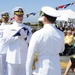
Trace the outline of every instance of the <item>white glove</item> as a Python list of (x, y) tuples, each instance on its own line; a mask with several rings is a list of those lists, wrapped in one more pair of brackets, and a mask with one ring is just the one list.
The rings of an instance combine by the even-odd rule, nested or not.
[(20, 32), (22, 38), (26, 38), (27, 36), (27, 31), (26, 31), (23, 29), (21, 29)]

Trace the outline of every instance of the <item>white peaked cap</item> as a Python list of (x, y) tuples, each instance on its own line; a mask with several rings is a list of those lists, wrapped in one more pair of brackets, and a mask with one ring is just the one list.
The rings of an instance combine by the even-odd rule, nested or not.
[(43, 17), (41, 17), (37, 19), (39, 20), (37, 21), (42, 21), (43, 19)]
[(9, 12), (7, 11), (3, 11), (5, 12), (1, 12), (0, 15), (8, 13), (9, 15)]
[[(59, 11), (53, 8), (48, 6), (43, 6), (45, 7), (42, 7), (41, 11), (45, 14), (52, 17), (60, 17)], [(38, 18), (38, 21), (42, 21), (43, 18)]]
[(12, 12), (18, 11), (20, 8), (24, 11), (22, 7), (16, 7), (14, 8), (13, 8)]

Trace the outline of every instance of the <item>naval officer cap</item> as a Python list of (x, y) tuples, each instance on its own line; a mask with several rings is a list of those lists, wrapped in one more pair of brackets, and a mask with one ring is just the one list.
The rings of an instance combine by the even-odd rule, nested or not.
[[(60, 16), (59, 11), (57, 11), (57, 10), (53, 8), (48, 6), (45, 6), (41, 8), (42, 14), (42, 15), (45, 14), (51, 17), (56, 17), (56, 18)], [(39, 17), (41, 18), (38, 18), (38, 21), (42, 21), (43, 17)]]
[(14, 15), (24, 15), (24, 11), (22, 7), (15, 7), (13, 10)]
[(2, 12), (1, 15), (2, 18), (9, 18), (9, 14), (6, 10), (5, 12)]

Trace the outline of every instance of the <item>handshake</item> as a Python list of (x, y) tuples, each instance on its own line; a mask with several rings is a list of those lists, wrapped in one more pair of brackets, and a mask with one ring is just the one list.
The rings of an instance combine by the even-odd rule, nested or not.
[(21, 29), (16, 32), (13, 36), (13, 37), (18, 36), (22, 36), (23, 38), (27, 38), (25, 37), (29, 36), (29, 30), (27, 28), (23, 27)]

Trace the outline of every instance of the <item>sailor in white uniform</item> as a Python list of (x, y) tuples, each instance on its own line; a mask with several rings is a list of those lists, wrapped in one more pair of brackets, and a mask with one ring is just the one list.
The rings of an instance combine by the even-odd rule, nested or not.
[[(33, 34), (29, 44), (27, 59), (26, 64), (26, 75), (33, 75), (31, 74), (36, 75), (61, 75), (60, 59), (59, 53), (63, 52), (64, 50), (64, 33), (59, 30), (53, 25), (55, 22), (57, 17), (60, 16), (58, 11), (53, 8), (52, 8), (48, 6), (44, 6), (43, 8), (42, 6), (43, 17), (38, 19), (38, 20), (42, 21), (44, 25), (42, 29), (39, 30), (34, 33)], [(35, 52), (36, 54), (37, 52), (37, 59), (35, 63), (33, 61)], [(34, 65), (35, 67), (32, 71), (32, 67)]]
[(1, 13), (1, 18), (2, 22), (0, 26), (0, 75), (7, 75), (7, 68), (6, 57), (7, 45), (8, 44), (4, 44), (6, 43), (2, 40), (3, 36), (4, 28), (8, 26), (9, 14), (7, 11)]
[(26, 72), (25, 68), (27, 67), (25, 67), (27, 55), (28, 48), (28, 44), (30, 40), (32, 34), (31, 29), (32, 28), (22, 23), (24, 14), (24, 11), (22, 7), (17, 7), (13, 9), (14, 15), (14, 20), (15, 20), (9, 29), (5, 29), (3, 39), (4, 40), (7, 45), (8, 43), (8, 48), (6, 58), (6, 60), (8, 64), (8, 75), (26, 75), (26, 73), (25, 70)]

